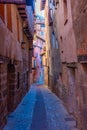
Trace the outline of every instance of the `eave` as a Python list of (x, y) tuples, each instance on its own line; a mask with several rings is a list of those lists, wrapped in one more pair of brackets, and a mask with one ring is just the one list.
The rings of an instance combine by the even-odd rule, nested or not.
[(0, 0), (0, 3), (5, 4), (26, 4), (26, 0)]
[(24, 5), (22, 4), (29, 6), (31, 6), (33, 10), (34, 13), (35, 8), (35, 4), (34, 6), (35, 0), (0, 0), (0, 3), (3, 4), (13, 4), (22, 5), (20, 4)]

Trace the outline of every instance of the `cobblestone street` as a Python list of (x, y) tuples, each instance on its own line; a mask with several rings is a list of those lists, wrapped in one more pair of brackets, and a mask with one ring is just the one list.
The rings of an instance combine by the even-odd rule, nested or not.
[(5, 130), (78, 130), (75, 127), (75, 120), (70, 116), (69, 115), (63, 105), (61, 100), (57, 97), (49, 90), (47, 89), (45, 85), (39, 85), (33, 84), (35, 85), (32, 85), (30, 90), (26, 96), (23, 99), (15, 111), (11, 113), (8, 117), (7, 124), (4, 129)]

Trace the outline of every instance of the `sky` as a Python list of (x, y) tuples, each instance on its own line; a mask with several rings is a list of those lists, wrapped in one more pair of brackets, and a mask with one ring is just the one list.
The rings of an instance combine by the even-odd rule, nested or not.
[(35, 6), (36, 14), (40, 15), (44, 17), (44, 11), (40, 11), (40, 1), (42, 0), (37, 0), (37, 3), (36, 1)]

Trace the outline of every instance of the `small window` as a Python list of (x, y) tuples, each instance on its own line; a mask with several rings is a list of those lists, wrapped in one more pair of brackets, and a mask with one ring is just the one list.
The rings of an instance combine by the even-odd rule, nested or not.
[(12, 31), (12, 23), (11, 10), (11, 5), (9, 4), (7, 4), (7, 26), (10, 31)]
[(57, 5), (59, 5), (59, 0), (55, 0), (55, 9), (57, 9)]
[(58, 3), (59, 5), (59, 0), (56, 0), (56, 7), (57, 5)]
[(43, 36), (44, 34), (44, 32), (40, 32), (40, 35)]
[(45, 27), (45, 24), (41, 24), (41, 27)]
[(53, 4), (55, 7), (55, 0), (53, 0)]
[(18, 15), (16, 15), (17, 23), (17, 31), (18, 41), (20, 41), (20, 38), (19, 31), (20, 33), (19, 28), (19, 19)]
[(54, 10), (50, 9), (50, 14), (52, 20), (53, 18), (53, 11)]
[(36, 53), (36, 57), (38, 57), (38, 53)]
[(36, 66), (36, 60), (34, 60), (34, 69)]
[(67, 0), (63, 0), (64, 6), (64, 25), (66, 23), (67, 19), (68, 12), (67, 7)]
[(55, 42), (55, 36), (53, 31), (52, 36), (52, 47), (55, 48), (55, 44), (56, 40)]

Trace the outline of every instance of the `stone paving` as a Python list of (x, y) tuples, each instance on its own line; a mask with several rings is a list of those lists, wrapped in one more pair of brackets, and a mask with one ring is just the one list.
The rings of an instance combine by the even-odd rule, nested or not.
[(26, 95), (18, 106), (17, 109), (8, 116), (7, 123), (5, 127), (4, 126), (4, 130), (77, 130), (76, 125), (76, 123), (73, 117), (70, 116), (64, 107), (62, 101), (49, 90), (47, 89), (45, 85), (37, 85), (35, 84), (31, 86), (30, 90), (27, 95)]

